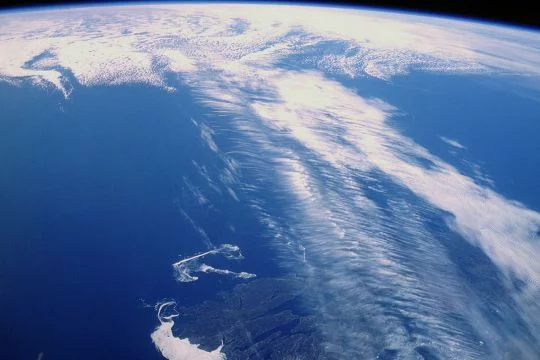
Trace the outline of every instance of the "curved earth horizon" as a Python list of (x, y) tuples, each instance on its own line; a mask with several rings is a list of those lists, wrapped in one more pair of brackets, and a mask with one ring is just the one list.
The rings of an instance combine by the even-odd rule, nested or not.
[(172, 359), (540, 359), (540, 31), (395, 11), (313, 6), (258, 4), (167, 4), (151, 3), (0, 11), (0, 359)]

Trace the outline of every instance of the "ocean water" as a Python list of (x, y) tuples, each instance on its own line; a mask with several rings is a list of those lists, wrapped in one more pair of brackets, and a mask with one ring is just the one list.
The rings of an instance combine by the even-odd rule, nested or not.
[[(397, 109), (389, 120), (393, 127), (466, 175), (472, 177), (481, 184), (491, 186), (503, 196), (516, 200), (535, 210), (540, 210), (540, 193), (534, 180), (540, 175), (538, 156), (540, 152), (539, 132), (540, 94), (533, 78), (520, 77), (509, 74), (446, 74), (434, 72), (419, 71), (412, 69), (410, 73), (387, 80), (366, 76), (352, 77), (331, 73), (326, 75), (358, 93), (361, 97), (381, 99)], [(311, 55), (319, 53), (346, 52), (347, 42), (328, 41), (313, 48), (310, 52), (290, 56), (278, 63), (282, 67), (293, 71), (318, 70), (315, 65), (306, 60)], [(464, 149), (457, 148), (444, 142), (440, 137), (457, 141)]]
[[(538, 155), (540, 151), (539, 133), (540, 93), (525, 82), (518, 83), (516, 79), (508, 75), (455, 75), (414, 72), (405, 76), (396, 77), (389, 82), (368, 78), (354, 79), (338, 78), (339, 81), (356, 90), (362, 96), (380, 98), (398, 109), (390, 120), (393, 127), (466, 175), (474, 178), (477, 182), (491, 187), (504, 196), (521, 202), (528, 207), (536, 210), (540, 209), (540, 193), (534, 180), (540, 176)], [(444, 142), (441, 137), (457, 141), (464, 149), (457, 148)]]
[[(171, 264), (182, 258), (225, 243), (239, 245), (246, 259), (232, 262), (218, 257), (209, 260), (215, 267), (254, 273), (259, 277), (295, 276), (296, 262), (284, 267), (280, 250), (250, 200), (250, 185), (256, 184), (256, 195), (267, 212), (298, 226), (305, 219), (292, 217), (286, 210), (295, 203), (273, 187), (278, 177), (270, 168), (260, 169), (266, 154), (250, 148), (250, 136), (237, 132), (231, 115), (222, 116), (200, 104), (185, 86), (173, 93), (142, 85), (76, 87), (67, 101), (59, 93), (27, 84), (17, 87), (0, 83), (0, 97), (4, 106), (0, 121), (0, 214), (3, 220), (0, 235), (4, 245), (0, 265), (0, 351), (7, 359), (36, 358), (43, 352), (43, 359), (160, 359), (148, 336), (158, 323), (153, 309), (146, 307), (166, 298), (174, 298), (180, 306), (195, 306), (231, 288), (240, 281), (208, 274), (191, 283), (176, 282)], [(366, 98), (380, 98), (398, 109), (390, 121), (402, 133), (475, 180), (534, 209), (540, 209), (540, 197), (535, 180), (540, 175), (538, 134), (540, 126), (534, 115), (540, 113), (540, 104), (535, 98), (494, 86), (498, 79), (415, 73), (388, 81), (334, 77)], [(443, 211), (425, 210), (426, 203), (382, 174), (374, 174), (385, 192), (369, 191), (365, 195), (397, 222), (405, 212), (396, 212), (389, 200), (403, 201), (422, 213), (430, 234), (441, 243), (473, 297), (488, 314), (501, 303), (509, 304), (492, 323), (526, 333), (519, 314), (512, 310), (512, 297), (501, 284), (501, 274), (482, 251), (448, 228)], [(407, 248), (407, 232), (394, 234), (394, 240), (406, 255), (416, 250)], [(321, 164), (313, 163), (310, 169), (324, 184), (325, 171)], [(412, 334), (416, 331), (414, 318), (400, 317)], [(226, 163), (228, 158), (238, 160), (238, 172), (231, 175), (226, 170), (235, 169)], [(235, 152), (241, 140), (250, 153)], [(397, 349), (385, 349), (381, 356), (395, 356)], [(257, 168), (248, 167), (252, 156), (258, 156)], [(457, 141), (463, 148), (450, 145), (440, 137)], [(428, 358), (432, 355), (428, 347), (417, 350)], [(397, 311), (389, 296), (388, 313)], [(190, 329), (180, 328), (182, 334), (191, 338)], [(280, 136), (268, 136), (279, 147)], [(310, 306), (309, 292), (303, 304)], [(369, 329), (369, 318), (362, 328)], [(350, 276), (369, 276), (360, 272)]]
[[(57, 92), (28, 85), (17, 87), (1, 83), (0, 90), (3, 107), (0, 125), (0, 186), (2, 226), (0, 236), (3, 245), (0, 265), (1, 353), (4, 359), (36, 359), (41, 352), (44, 359), (116, 359), (120, 358), (143, 359), (161, 358), (150, 341), (150, 334), (157, 324), (154, 310), (143, 307), (172, 296), (182, 305), (190, 305), (214, 297), (219, 289), (231, 288), (235, 281), (210, 275), (192, 283), (177, 283), (171, 265), (180, 258), (209, 249), (198, 232), (181, 214), (181, 208), (205, 231), (215, 247), (223, 243), (251, 244), (244, 252), (245, 262), (226, 262), (227, 269), (251, 271), (261, 276), (273, 274), (277, 271), (258, 242), (260, 226), (254, 221), (244, 203), (210, 191), (192, 161), (204, 165), (211, 176), (222, 168), (219, 157), (205, 145), (193, 120), (204, 121), (204, 110), (194, 105), (190, 93), (181, 89), (174, 93), (141, 85), (92, 87), (76, 87), (67, 101)], [(186, 189), (186, 180), (208, 196), (215, 209), (200, 207)], [(211, 262), (220, 266), (220, 258)], [(15, 313), (8, 309), (25, 309)]]

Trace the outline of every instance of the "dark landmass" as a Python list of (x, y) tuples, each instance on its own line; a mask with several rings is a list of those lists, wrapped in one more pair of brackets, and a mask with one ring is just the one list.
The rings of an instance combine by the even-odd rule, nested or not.
[(299, 287), (296, 280), (282, 279), (260, 279), (247, 283), (239, 284), (229, 292), (220, 294), (219, 300), (209, 301), (190, 307), (178, 308), (179, 315), (175, 324), (176, 336), (187, 338), (193, 343), (201, 344), (201, 348), (212, 351), (223, 342), (224, 346), (222, 351), (226, 354), (228, 360), (247, 359), (327, 359), (320, 344), (318, 333), (314, 325), (314, 316), (301, 310)]

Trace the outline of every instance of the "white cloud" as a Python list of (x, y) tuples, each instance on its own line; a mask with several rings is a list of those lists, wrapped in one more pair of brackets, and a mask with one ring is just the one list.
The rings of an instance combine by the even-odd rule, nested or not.
[[(179, 211), (182, 216), (192, 227), (199, 235), (207, 248), (213, 248), (214, 246), (211, 240), (205, 230), (194, 221), (183, 209), (179, 207)], [(203, 195), (199, 192), (196, 192), (194, 196)], [(197, 201), (201, 203), (202, 199), (196, 197)], [(191, 191), (196, 191), (194, 187), (192, 187)], [(191, 184), (189, 182), (185, 184)]]
[[(237, 120), (238, 128), (253, 139), (253, 143), (237, 144), (240, 153), (253, 153), (253, 147), (267, 155), (261, 162), (250, 160), (246, 167), (270, 176), (268, 171), (275, 171), (280, 187), (275, 184), (274, 197), (287, 200), (286, 214), (270, 214), (262, 201), (254, 200), (253, 206), (274, 238), (284, 266), (298, 273), (298, 268), (284, 252), (283, 243), (301, 239), (306, 261), (302, 272), (315, 295), (313, 302), (323, 318), (321, 327), (327, 351), (352, 358), (376, 356), (381, 346), (400, 350), (405, 357), (413, 357), (417, 347), (428, 342), (438, 355), (456, 358), (474, 358), (504, 353), (510, 349), (520, 349), (522, 358), (535, 358), (534, 350), (515, 335), (495, 325), (484, 315), (481, 302), (473, 303), (471, 292), (460, 278), (442, 243), (431, 234), (425, 215), (439, 208), (448, 214), (447, 224), (473, 245), (479, 247), (509, 280), (520, 279), (525, 285), (520, 293), (509, 288), (521, 316), (533, 335), (540, 327), (537, 320), (540, 265), (536, 260), (540, 254), (537, 232), (540, 227), (540, 214), (487, 188), (480, 185), (389, 126), (387, 121), (396, 109), (378, 99), (365, 99), (336, 81), (329, 80), (317, 72), (261, 69), (258, 73), (263, 80), (256, 86), (252, 84), (253, 74), (247, 74), (244, 82), (238, 74), (206, 83), (202, 92), (214, 100), (210, 106), (220, 107), (219, 95), (214, 90), (226, 91), (230, 85), (245, 108), (238, 113), (250, 113), (256, 117), (250, 122)], [(410, 191), (428, 204), (420, 207), (380, 181), (382, 177)], [(388, 202), (389, 214), (366, 196), (366, 191), (377, 191)], [(373, 329), (358, 332), (358, 324), (367, 316)], [(411, 331), (402, 324), (401, 316), (413, 319), (416, 329)], [(388, 314), (385, 304), (400, 308), (399, 314)], [(293, 257), (303, 262), (303, 253)], [(226, 101), (222, 110), (231, 111)], [(252, 87), (259, 87), (261, 91), (251, 92)]]
[(170, 70), (174, 72), (188, 72), (196, 70), (196, 66), (194, 64), (193, 60), (188, 57), (178, 50), (172, 49), (163, 49), (156, 52), (156, 55), (160, 55), (166, 57), (168, 61), (168, 65)]
[[(490, 189), (479, 186), (475, 182), (388, 126), (385, 121), (391, 113), (391, 107), (381, 102), (366, 100), (336, 82), (328, 80), (316, 73), (294, 72), (274, 73), (269, 82), (277, 91), (279, 101), (255, 102), (252, 107), (258, 115), (272, 127), (288, 131), (292, 137), (337, 168), (351, 167), (363, 170), (373, 167), (384, 172), (436, 206), (455, 215), (453, 223), (466, 238), (483, 249), (493, 260), (507, 270), (536, 286), (540, 285), (540, 263), (534, 260), (540, 253), (540, 246), (534, 235), (540, 226), (540, 214), (531, 210), (516, 202), (507, 200)], [(430, 170), (414, 163), (414, 157), (423, 158), (435, 165)], [(296, 170), (296, 176), (306, 177)]]
[(201, 137), (205, 143), (212, 151), (217, 152), (218, 152), (218, 148), (214, 140), (213, 139), (213, 134), (214, 134), (213, 130), (204, 124), (201, 123), (199, 126), (200, 128)]
[(441, 136), (440, 139), (447, 144), (457, 149), (463, 150), (467, 148), (456, 140), (451, 139), (443, 136)]
[[(171, 71), (186, 74), (211, 70), (246, 71), (245, 67), (270, 68), (288, 55), (305, 54), (305, 61), (326, 70), (354, 76), (366, 75), (386, 79), (408, 72), (411, 67), (432, 71), (465, 73), (494, 71), (532, 76), (539, 76), (540, 50), (537, 45), (539, 34), (506, 28), (427, 17), (346, 9), (265, 5), (190, 5), (113, 6), (21, 13), (0, 13), (0, 74), (6, 77), (34, 76), (49, 82), (60, 89), (64, 88), (60, 80), (61, 74), (58, 68), (43, 70), (23, 65), (34, 57), (46, 51), (51, 53), (57, 65), (72, 72), (80, 83), (85, 85), (139, 82), (167, 88), (164, 72)], [(325, 46), (333, 43), (341, 46)]]

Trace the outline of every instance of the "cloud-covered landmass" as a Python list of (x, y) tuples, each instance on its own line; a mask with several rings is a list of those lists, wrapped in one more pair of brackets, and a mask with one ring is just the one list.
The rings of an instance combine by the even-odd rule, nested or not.
[(326, 71), (346, 74), (353, 77), (365, 75), (385, 79), (406, 73), (412, 69), (459, 73), (482, 72), (500, 72), (537, 76), (540, 71), (537, 65), (539, 57), (538, 34), (505, 28), (409, 15), (341, 9), (264, 5), (223, 5), (218, 6), (182, 5), (112, 6), (0, 14), (0, 45), (2, 52), (0, 59), (0, 75), (7, 80), (29, 77), (38, 83), (49, 83), (68, 94), (62, 69), (68, 69), (82, 85), (138, 82), (167, 87), (166, 72), (188, 73), (212, 70), (244, 71), (248, 68), (272, 67), (288, 55), (301, 55), (301, 61)]

